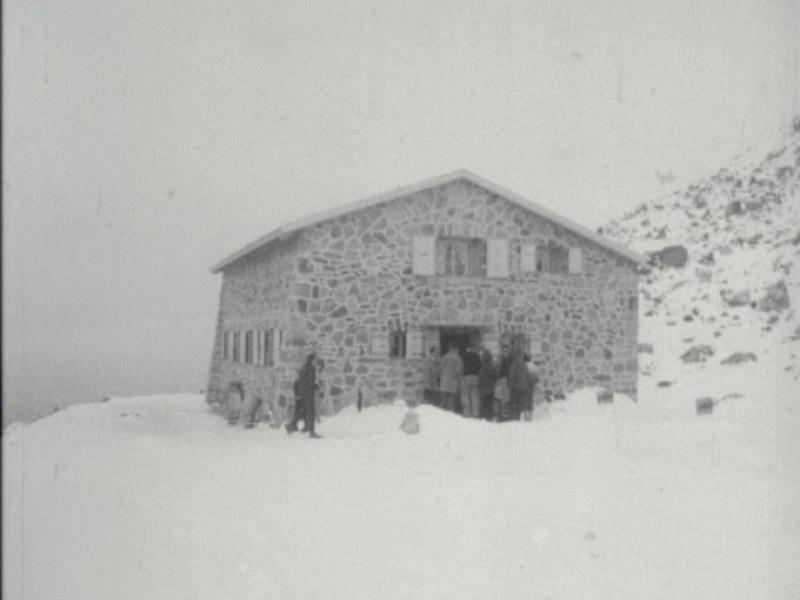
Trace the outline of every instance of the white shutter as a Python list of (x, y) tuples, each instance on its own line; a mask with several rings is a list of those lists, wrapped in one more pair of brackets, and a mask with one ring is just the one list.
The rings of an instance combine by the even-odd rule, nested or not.
[(582, 273), (582, 253), (580, 248), (569, 248), (569, 273)]
[(521, 248), (520, 257), (521, 261), (520, 268), (521, 272), (536, 272), (536, 255), (537, 247), (534, 245), (523, 245)]
[(435, 275), (435, 260), (436, 236), (413, 236), (412, 245), (413, 273), (416, 275)]
[(487, 276), (495, 278), (509, 278), (509, 261), (508, 248), (509, 250), (508, 240), (504, 239), (489, 239), (487, 242)]

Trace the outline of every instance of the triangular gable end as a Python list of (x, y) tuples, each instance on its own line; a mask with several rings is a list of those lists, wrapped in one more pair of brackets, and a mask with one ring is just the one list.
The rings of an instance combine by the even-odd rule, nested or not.
[(511, 191), (506, 189), (467, 170), (460, 170), (403, 187), (381, 194), (363, 199), (311, 215), (284, 225), (255, 240), (211, 267), (210, 272), (218, 273), (237, 260), (272, 242), (311, 226), (354, 212), (375, 206), (425, 190), (462, 180), (477, 186), (518, 206), (566, 229), (639, 265), (643, 265), (645, 261), (643, 256), (615, 243), (572, 221)]

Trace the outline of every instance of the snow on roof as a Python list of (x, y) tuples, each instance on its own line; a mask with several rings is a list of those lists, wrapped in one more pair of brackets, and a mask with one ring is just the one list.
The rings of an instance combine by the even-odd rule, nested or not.
[(319, 212), (277, 228), (248, 244), (211, 267), (211, 273), (218, 273), (234, 262), (269, 243), (310, 226), (353, 212), (374, 206), (428, 189), (460, 180), (464, 180), (504, 198), (526, 210), (534, 213), (637, 264), (644, 264), (646, 260), (643, 256), (609, 240), (578, 224), (548, 209), (467, 170), (458, 170), (382, 193)]

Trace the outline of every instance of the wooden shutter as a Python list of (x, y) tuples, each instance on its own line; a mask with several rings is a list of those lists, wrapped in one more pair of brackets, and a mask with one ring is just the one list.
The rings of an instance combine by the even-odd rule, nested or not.
[(412, 245), (413, 273), (416, 275), (435, 275), (435, 258), (436, 240), (435, 236), (413, 236)]
[(537, 247), (534, 245), (522, 245), (520, 253), (520, 270), (523, 272), (536, 272), (536, 261)]
[(504, 239), (489, 239), (487, 242), (487, 276), (497, 278), (509, 278), (509, 261), (508, 248), (509, 250), (508, 240)]
[(569, 273), (582, 273), (582, 253), (580, 248), (573, 248), (575, 247), (569, 249)]

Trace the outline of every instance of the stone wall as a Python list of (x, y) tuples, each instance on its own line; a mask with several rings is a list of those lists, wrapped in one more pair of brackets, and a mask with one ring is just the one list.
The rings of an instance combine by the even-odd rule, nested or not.
[[(384, 343), (392, 327), (407, 327), (410, 334), (422, 338), (424, 348), (438, 341), (438, 326), (481, 326), (484, 338), (496, 340), (505, 332), (522, 332), (530, 338), (540, 363), (541, 391), (553, 394), (596, 384), (635, 396), (637, 376), (637, 274), (635, 265), (628, 260), (471, 183), (460, 180), (322, 222), (301, 231), (292, 240), (248, 256), (225, 270), (221, 303), (221, 327), (239, 322), (244, 326), (259, 322), (280, 324), (287, 342), (283, 366), (268, 383), (263, 369), (238, 365), (217, 369), (216, 387), (221, 388), (234, 376), (265, 389), (273, 384), (286, 392), (305, 352), (314, 349), (325, 359), (329, 398), (335, 411), (355, 400), (360, 392), (366, 404), (417, 395), (424, 369), (421, 354), (407, 359), (389, 358)], [(412, 274), (412, 239), (414, 235), (509, 239), (510, 276), (505, 279), (459, 276), (421, 276)], [(521, 273), (521, 245), (545, 245), (548, 241), (582, 249), (582, 272), (577, 274)], [(272, 403), (280, 398), (265, 391)]]
[[(296, 236), (269, 245), (248, 255), (226, 268), (223, 274), (218, 315), (206, 401), (210, 403), (222, 403), (232, 383), (240, 383), (247, 394), (254, 394), (279, 411), (291, 396), (291, 383), (295, 357), (291, 352), (293, 338), (287, 335), (291, 328), (291, 307), (289, 303), (289, 291), (295, 276), (297, 247)], [(223, 359), (223, 335), (225, 331), (267, 330), (272, 329), (283, 340), (273, 366), (267, 367), (238, 363)]]

